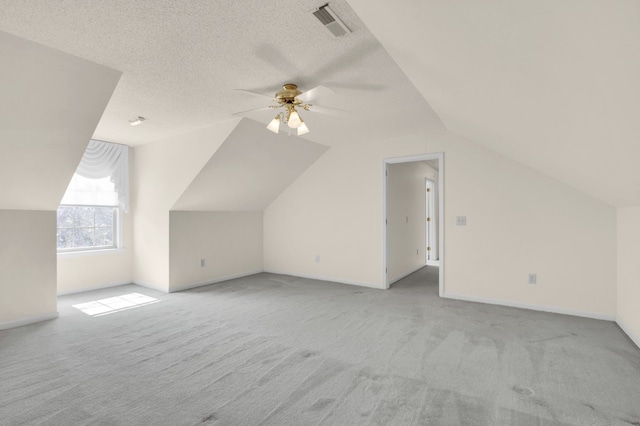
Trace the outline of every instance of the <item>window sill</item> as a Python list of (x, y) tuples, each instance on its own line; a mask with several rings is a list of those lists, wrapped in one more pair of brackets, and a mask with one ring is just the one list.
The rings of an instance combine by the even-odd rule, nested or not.
[(118, 248), (98, 249), (93, 250), (89, 250), (67, 251), (57, 252), (57, 256), (62, 257), (81, 257), (85, 256), (108, 255), (114, 255), (122, 253), (126, 249), (123, 247)]

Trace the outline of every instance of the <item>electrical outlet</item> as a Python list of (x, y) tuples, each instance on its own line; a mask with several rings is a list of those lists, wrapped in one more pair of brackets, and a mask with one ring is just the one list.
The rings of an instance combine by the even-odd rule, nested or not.
[(457, 216), (456, 219), (456, 225), (459, 226), (466, 226), (466, 216)]
[(200, 260), (200, 267), (204, 267), (205, 265), (205, 260), (204, 258)]
[(315, 258), (315, 262), (318, 263), (320, 262), (320, 255), (316, 255)]
[(528, 278), (528, 283), (531, 284), (537, 284), (537, 275), (534, 273), (529, 273)]

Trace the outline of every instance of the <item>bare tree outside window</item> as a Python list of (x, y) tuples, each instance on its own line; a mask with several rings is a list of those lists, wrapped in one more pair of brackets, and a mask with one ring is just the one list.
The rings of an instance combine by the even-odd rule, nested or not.
[(58, 251), (85, 249), (99, 249), (116, 248), (116, 238), (115, 237), (117, 229), (117, 208), (115, 207), (60, 205), (57, 211), (57, 247)]

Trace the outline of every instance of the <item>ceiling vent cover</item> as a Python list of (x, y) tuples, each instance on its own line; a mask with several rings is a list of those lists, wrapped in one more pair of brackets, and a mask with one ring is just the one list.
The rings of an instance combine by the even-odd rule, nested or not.
[(329, 8), (328, 4), (325, 5), (317, 9), (313, 14), (334, 36), (339, 37), (351, 32), (341, 19)]

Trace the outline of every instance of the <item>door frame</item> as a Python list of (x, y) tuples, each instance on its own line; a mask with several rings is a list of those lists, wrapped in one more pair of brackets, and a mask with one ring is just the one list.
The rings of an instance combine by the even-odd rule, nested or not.
[(383, 265), (382, 272), (383, 276), (384, 288), (388, 289), (390, 286), (387, 272), (388, 258), (388, 249), (387, 245), (388, 239), (387, 234), (388, 230), (387, 221), (387, 182), (388, 165), (393, 164), (426, 161), (425, 160), (438, 160), (438, 201), (439, 205), (438, 212), (439, 217), (438, 224), (439, 235), (438, 242), (439, 260), (440, 264), (439, 269), (439, 296), (443, 297), (445, 285), (444, 275), (445, 258), (444, 243), (445, 239), (444, 224), (444, 152), (435, 153), (385, 158), (383, 161), (383, 171), (382, 175), (383, 181), (383, 216), (382, 220), (383, 234)]

